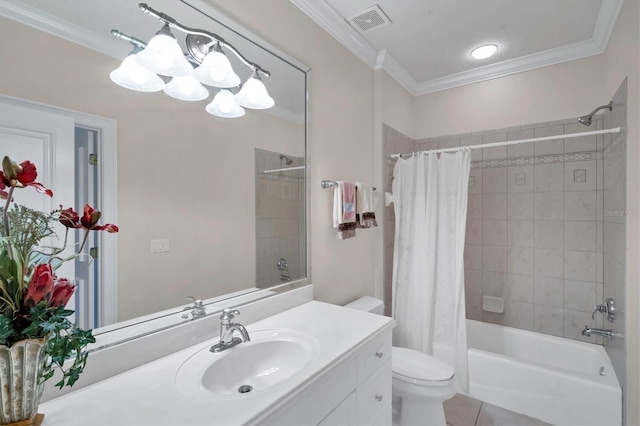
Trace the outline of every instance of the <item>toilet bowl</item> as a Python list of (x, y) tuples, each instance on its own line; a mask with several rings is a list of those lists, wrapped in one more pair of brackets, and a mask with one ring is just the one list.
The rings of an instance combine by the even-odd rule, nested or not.
[[(443, 402), (456, 394), (454, 368), (430, 355), (412, 349), (392, 347), (392, 393), (393, 399), (394, 425), (432, 425), (445, 426), (446, 422), (444, 413)], [(383, 314), (384, 308), (383, 302), (372, 297), (365, 296), (345, 306), (346, 307), (378, 314)]]
[(455, 371), (453, 367), (431, 356), (418, 351), (404, 348), (392, 347), (392, 393), (396, 400), (395, 412), (397, 416), (396, 421), (400, 425), (446, 425), (443, 402), (456, 394), (455, 381), (454, 382)]

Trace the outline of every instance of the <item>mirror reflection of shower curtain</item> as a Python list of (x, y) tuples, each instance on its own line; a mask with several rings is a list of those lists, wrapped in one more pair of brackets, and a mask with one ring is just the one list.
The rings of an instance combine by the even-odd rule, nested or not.
[(417, 350), (433, 355), (455, 367), (458, 386), (468, 391), (468, 378), (464, 288), (464, 251), (470, 158), (470, 149), (462, 148), (456, 153), (420, 153), (406, 159), (399, 158), (394, 169), (393, 189), (395, 216), (395, 230), (393, 272), (393, 316), (399, 324), (394, 331), (394, 345)]

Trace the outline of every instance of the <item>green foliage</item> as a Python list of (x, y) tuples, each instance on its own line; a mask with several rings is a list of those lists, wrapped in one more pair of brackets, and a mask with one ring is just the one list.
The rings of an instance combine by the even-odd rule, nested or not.
[[(23, 332), (31, 338), (47, 338), (47, 351), (48, 356), (43, 369), (41, 380), (43, 382), (54, 376), (55, 368), (59, 368), (63, 374), (62, 379), (55, 385), (62, 389), (65, 385), (72, 386), (77, 381), (86, 364), (88, 354), (85, 350), (87, 345), (96, 342), (91, 330), (85, 330), (73, 328), (73, 324), (67, 318), (74, 313), (61, 307), (53, 309), (38, 305), (32, 308), (28, 319), (31, 325)], [(65, 361), (73, 358), (72, 364), (66, 368), (64, 367)]]

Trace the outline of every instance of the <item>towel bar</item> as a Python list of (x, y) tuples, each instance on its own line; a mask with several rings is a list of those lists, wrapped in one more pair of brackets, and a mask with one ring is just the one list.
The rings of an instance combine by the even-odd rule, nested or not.
[[(322, 180), (321, 183), (321, 187), (324, 189), (331, 188), (329, 187), (337, 186), (337, 182), (329, 180)], [(375, 192), (376, 188), (377, 187), (373, 187), (372, 188)]]

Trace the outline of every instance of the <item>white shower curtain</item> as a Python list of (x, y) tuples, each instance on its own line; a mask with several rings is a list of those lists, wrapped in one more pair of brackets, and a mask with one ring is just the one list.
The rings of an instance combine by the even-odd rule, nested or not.
[(434, 355), (454, 366), (458, 385), (464, 390), (468, 390), (468, 377), (464, 286), (464, 251), (470, 157), (470, 148), (463, 148), (453, 153), (420, 153), (406, 159), (399, 158), (394, 168), (393, 190), (395, 217), (395, 230), (393, 272), (393, 315), (398, 324), (394, 332), (394, 345), (417, 350)]

